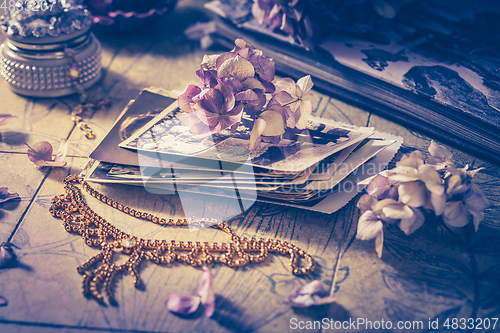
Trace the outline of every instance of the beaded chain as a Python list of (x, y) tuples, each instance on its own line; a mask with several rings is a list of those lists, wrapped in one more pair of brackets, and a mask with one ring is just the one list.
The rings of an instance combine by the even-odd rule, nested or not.
[(88, 125), (83, 119), (81, 115), (82, 115), (84, 111), (106, 107), (111, 105), (111, 101), (109, 98), (105, 98), (98, 101), (92, 102), (87, 102), (88, 96), (84, 88), (78, 81), (81, 75), (80, 71), (77, 66), (77, 62), (75, 58), (75, 52), (69, 48), (65, 48), (64, 52), (67, 57), (71, 59), (71, 65), (68, 71), (68, 74), (72, 82), (75, 92), (80, 95), (80, 104), (76, 106), (73, 110), (71, 114), (71, 119), (80, 130), (84, 132), (85, 137), (88, 139), (94, 139), (95, 135), (92, 130)]
[[(305, 275), (315, 271), (316, 264), (313, 258), (295, 245), (272, 239), (260, 239), (238, 236), (226, 223), (211, 219), (179, 219), (163, 218), (131, 208), (103, 195), (93, 189), (82, 177), (71, 175), (64, 180), (66, 194), (56, 196), (52, 200), (49, 212), (55, 217), (61, 218), (66, 231), (80, 234), (87, 245), (101, 248), (101, 252), (84, 263), (76, 270), (83, 275), (83, 294), (87, 297), (92, 297), (104, 304), (104, 298), (100, 291), (104, 292), (110, 303), (115, 302), (112, 290), (112, 283), (118, 273), (132, 275), (136, 288), (142, 284), (138, 270), (141, 261), (145, 259), (158, 264), (168, 264), (178, 261), (195, 267), (215, 263), (220, 263), (232, 267), (240, 267), (252, 263), (259, 263), (265, 260), (269, 252), (290, 257), (289, 268), (294, 275)], [(95, 198), (129, 215), (161, 225), (174, 226), (185, 226), (189, 224), (202, 228), (210, 226), (223, 231), (229, 235), (233, 242), (226, 243), (144, 239), (129, 235), (102, 218), (90, 208), (83, 197), (78, 185)], [(126, 262), (120, 265), (113, 263), (113, 254), (116, 250), (131, 255)], [(307, 267), (298, 267), (301, 260), (307, 261)], [(99, 265), (92, 272), (91, 268), (94, 265)]]

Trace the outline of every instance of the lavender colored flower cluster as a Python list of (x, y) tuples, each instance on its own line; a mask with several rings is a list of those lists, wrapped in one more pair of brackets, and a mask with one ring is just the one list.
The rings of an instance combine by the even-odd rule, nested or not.
[(372, 25), (376, 25), (377, 19), (391, 19), (395, 17), (403, 5), (412, 2), (412, 0), (289, 0), (253, 0), (252, 15), (260, 24), (275, 32), (279, 31), (294, 38), (297, 43), (308, 49), (314, 48), (313, 38), (319, 40), (336, 30), (351, 34), (370, 29)]
[(234, 50), (217, 55), (205, 55), (200, 68), (196, 73), (200, 79), (200, 86), (189, 85), (178, 98), (178, 107), (186, 113), (179, 117), (184, 124), (188, 126), (193, 134), (200, 135), (215, 133), (228, 129), (234, 132), (240, 124), (246, 107), (249, 116), (254, 119), (254, 123), (250, 139), (250, 150), (255, 149), (262, 139), (278, 142), (287, 127), (292, 128), (304, 129), (309, 115), (312, 111), (312, 102), (303, 99), (308, 95), (313, 85), (310, 76), (303, 77), (296, 82), (290, 78), (284, 78), (273, 83), (275, 75), (275, 64), (273, 60), (263, 55), (261, 51), (256, 49), (241, 39), (236, 39)]
[(425, 213), (432, 213), (441, 217), (445, 224), (451, 227), (464, 227), (472, 221), (477, 232), (479, 224), (484, 218), (484, 210), (490, 206), (486, 197), (473, 181), (473, 177), (483, 168), (468, 171), (468, 166), (458, 169), (451, 161), (451, 153), (444, 147), (438, 145), (433, 141), (428, 149), (430, 156), (418, 151), (406, 155), (396, 164), (396, 168), (390, 170), (383, 175), (379, 174), (371, 181), (367, 188), (368, 194), (363, 195), (358, 202), (358, 207), (362, 212), (358, 222), (358, 229), (356, 238), (364, 240), (375, 239), (376, 251), (381, 258), (383, 246), (383, 229), (386, 224), (398, 224), (399, 228), (407, 235), (411, 234), (422, 226), (425, 221)]

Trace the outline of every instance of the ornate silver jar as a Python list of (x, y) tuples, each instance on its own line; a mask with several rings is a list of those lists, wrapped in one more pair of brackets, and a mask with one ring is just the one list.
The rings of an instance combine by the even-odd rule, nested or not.
[(101, 50), (100, 43), (90, 31), (91, 21), (90, 12), (81, 5), (81, 1), (59, 0), (17, 0), (0, 19), (0, 27), (6, 37), (5, 42), (0, 46), (1, 70), (1, 75), (9, 84), (13, 91), (22, 95), (41, 97), (55, 97), (77, 93), (83, 94), (83, 91), (97, 82), (101, 74)]

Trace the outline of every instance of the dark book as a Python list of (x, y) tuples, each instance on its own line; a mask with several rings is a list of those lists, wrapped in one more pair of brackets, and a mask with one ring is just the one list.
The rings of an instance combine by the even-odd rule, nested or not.
[[(308, 74), (312, 76), (317, 89), (423, 133), (471, 154), (498, 164), (500, 160), (500, 25), (500, 13), (486, 10), (468, 13), (467, 17), (459, 17), (463, 10), (444, 14), (435, 9), (415, 7), (414, 14), (408, 10), (386, 30), (390, 32), (378, 39), (379, 43), (361, 36), (334, 34), (328, 39), (317, 44), (313, 51), (308, 51), (282, 35), (268, 31), (251, 18), (239, 18), (237, 24), (227, 19), (216, 17), (215, 21), (216, 31), (210, 35), (218, 43), (228, 48), (233, 48), (235, 38), (242, 38), (275, 60), (277, 70), (283, 75), (297, 79)], [(438, 28), (428, 22), (432, 19), (448, 29)]]

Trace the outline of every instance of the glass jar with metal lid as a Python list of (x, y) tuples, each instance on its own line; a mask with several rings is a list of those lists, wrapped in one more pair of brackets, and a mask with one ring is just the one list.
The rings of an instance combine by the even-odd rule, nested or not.
[(1, 75), (9, 84), (13, 91), (22, 95), (41, 97), (56, 97), (80, 92), (96, 83), (100, 79), (101, 71), (101, 50), (100, 43), (90, 31), (91, 21), (90, 12), (81, 5), (81, 1), (59, 0), (18, 0), (0, 19), (0, 27), (6, 37), (5, 41), (0, 47), (1, 69)]

